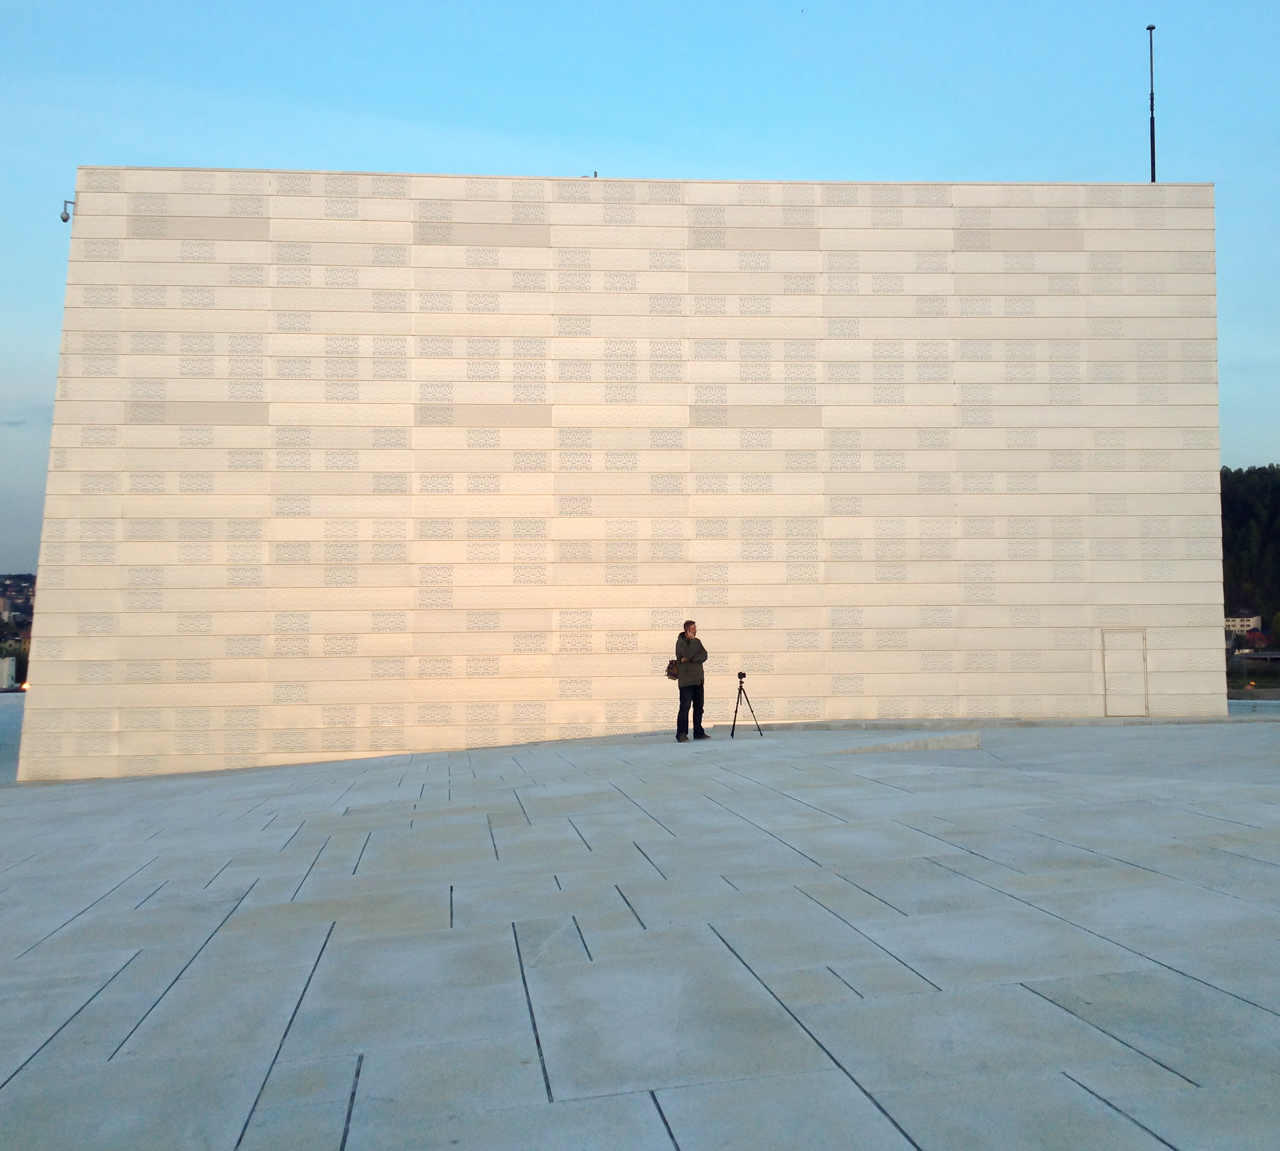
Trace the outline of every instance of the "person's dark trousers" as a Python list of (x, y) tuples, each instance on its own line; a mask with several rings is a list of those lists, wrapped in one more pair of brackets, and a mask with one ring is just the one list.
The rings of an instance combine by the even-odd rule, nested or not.
[(703, 735), (704, 685), (689, 685), (679, 687), (680, 699), (677, 723), (677, 736), (687, 736), (689, 728), (689, 711), (691, 704), (693, 711), (693, 728), (695, 737)]

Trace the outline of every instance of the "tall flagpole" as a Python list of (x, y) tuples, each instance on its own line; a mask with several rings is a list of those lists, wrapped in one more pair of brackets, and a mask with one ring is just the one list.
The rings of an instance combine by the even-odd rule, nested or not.
[(1156, 180), (1156, 134), (1154, 104), (1154, 55), (1153, 34), (1155, 29), (1155, 25), (1148, 25), (1147, 30), (1149, 34), (1150, 109), (1150, 182), (1154, 184)]

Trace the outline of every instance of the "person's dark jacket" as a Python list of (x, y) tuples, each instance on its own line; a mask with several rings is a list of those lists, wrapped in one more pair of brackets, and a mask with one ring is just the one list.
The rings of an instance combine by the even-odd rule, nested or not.
[(708, 653), (700, 640), (695, 637), (691, 638), (682, 632), (676, 642), (675, 650), (678, 672), (678, 684), (682, 687), (704, 684), (704, 664), (708, 657)]

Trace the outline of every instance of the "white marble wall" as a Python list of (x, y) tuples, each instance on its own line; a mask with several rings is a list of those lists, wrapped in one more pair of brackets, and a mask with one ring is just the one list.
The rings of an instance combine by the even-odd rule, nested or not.
[(924, 185), (607, 181), (266, 172), (82, 169), (73, 231), (21, 779), (202, 770), (670, 727), (675, 690), (662, 674), (681, 620), (695, 617), (709, 649), (710, 718), (726, 719), (741, 668), (761, 716), (777, 720), (1224, 715), (1212, 187), (1197, 185)]

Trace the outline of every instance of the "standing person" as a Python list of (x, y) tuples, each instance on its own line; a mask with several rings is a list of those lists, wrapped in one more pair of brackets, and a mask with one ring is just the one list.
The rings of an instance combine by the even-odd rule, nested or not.
[(696, 621), (689, 620), (684, 622), (684, 629), (676, 641), (675, 652), (678, 673), (679, 695), (679, 706), (676, 738), (678, 742), (688, 742), (689, 710), (691, 705), (693, 712), (693, 739), (698, 740), (710, 738), (703, 729), (704, 695), (704, 664), (709, 655), (701, 641), (697, 639)]

